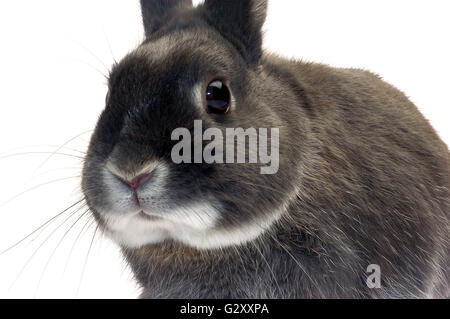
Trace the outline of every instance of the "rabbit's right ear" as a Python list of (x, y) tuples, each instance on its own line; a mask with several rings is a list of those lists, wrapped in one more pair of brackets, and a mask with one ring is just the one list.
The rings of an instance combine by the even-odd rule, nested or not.
[(174, 9), (182, 7), (192, 7), (192, 0), (140, 0), (145, 33), (147, 37), (159, 29), (163, 22), (168, 18), (168, 14)]
[(208, 20), (209, 24), (215, 26), (220, 33), (233, 43), (246, 59), (251, 63), (257, 62), (260, 58), (262, 54), (262, 28), (266, 18), (268, 6), (268, 0), (205, 0), (204, 7), (207, 13)]

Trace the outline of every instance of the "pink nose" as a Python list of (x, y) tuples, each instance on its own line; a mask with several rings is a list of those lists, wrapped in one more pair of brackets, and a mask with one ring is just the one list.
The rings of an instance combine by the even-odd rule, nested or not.
[(153, 174), (149, 173), (151, 174), (144, 174), (134, 179), (133, 181), (129, 182), (127, 181), (126, 183), (129, 187), (135, 191), (142, 185), (149, 181), (152, 177)]

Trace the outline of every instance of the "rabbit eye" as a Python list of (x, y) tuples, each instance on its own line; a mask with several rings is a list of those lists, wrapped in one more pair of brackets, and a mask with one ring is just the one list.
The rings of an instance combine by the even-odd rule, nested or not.
[(207, 112), (211, 114), (226, 114), (230, 110), (231, 102), (230, 104), (231, 96), (230, 91), (226, 85), (222, 81), (216, 80), (208, 85), (206, 93), (206, 100)]

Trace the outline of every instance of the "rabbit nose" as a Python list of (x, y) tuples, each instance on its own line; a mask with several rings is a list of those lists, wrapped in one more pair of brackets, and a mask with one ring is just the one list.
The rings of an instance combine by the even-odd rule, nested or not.
[(152, 178), (153, 174), (154, 173), (150, 173), (146, 174), (143, 174), (131, 181), (124, 181), (132, 190), (136, 191), (140, 186), (145, 184), (146, 183)]
[(106, 164), (106, 168), (112, 175), (130, 188), (135, 192), (142, 186), (150, 181), (154, 175), (154, 171), (156, 167), (157, 163), (151, 163), (143, 168), (137, 173), (129, 173), (129, 170), (120, 169), (110, 161)]

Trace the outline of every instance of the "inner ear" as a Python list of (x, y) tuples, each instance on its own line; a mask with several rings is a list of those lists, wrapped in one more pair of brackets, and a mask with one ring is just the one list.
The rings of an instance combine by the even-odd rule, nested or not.
[(205, 0), (204, 6), (208, 22), (212, 25), (236, 47), (247, 60), (251, 63), (258, 62), (262, 55), (262, 28), (267, 16), (268, 0)]
[(192, 7), (192, 0), (140, 0), (145, 34), (147, 38), (161, 27), (164, 22), (167, 21), (171, 11), (180, 8), (188, 8)]

